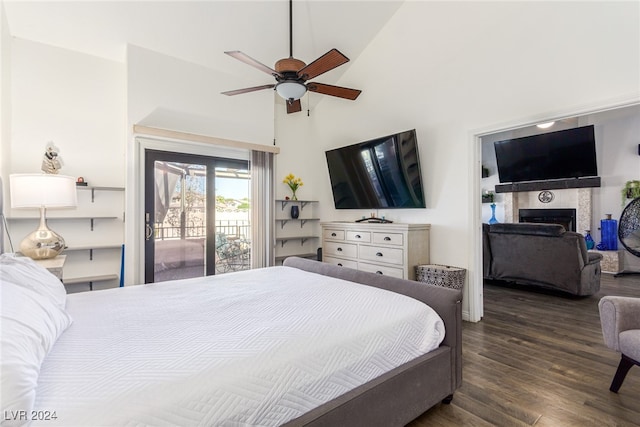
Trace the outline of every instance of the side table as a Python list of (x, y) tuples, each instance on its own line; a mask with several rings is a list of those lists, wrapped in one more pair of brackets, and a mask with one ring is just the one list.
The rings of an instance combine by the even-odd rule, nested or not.
[(601, 254), (604, 256), (601, 262), (601, 271), (605, 273), (617, 274), (623, 270), (623, 265), (624, 250), (619, 249), (617, 250), (606, 251), (594, 250), (589, 250), (589, 252)]
[(45, 268), (60, 280), (63, 281), (63, 270), (64, 264), (66, 260), (66, 255), (59, 255), (54, 258), (41, 260), (33, 260), (38, 264)]

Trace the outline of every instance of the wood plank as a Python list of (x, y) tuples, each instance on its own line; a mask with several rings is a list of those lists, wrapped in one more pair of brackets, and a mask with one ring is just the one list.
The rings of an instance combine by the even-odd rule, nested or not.
[(412, 427), (437, 426), (533, 425), (540, 426), (640, 426), (640, 368), (632, 367), (618, 394), (608, 391), (620, 358), (619, 354), (604, 346), (597, 304), (604, 295), (640, 296), (640, 276), (620, 276), (602, 275), (601, 291), (591, 297), (570, 297), (551, 292), (485, 282), (484, 293), (485, 315), (482, 321), (477, 323), (465, 322), (463, 326), (463, 385), (455, 394), (451, 405), (439, 404), (408, 425)]

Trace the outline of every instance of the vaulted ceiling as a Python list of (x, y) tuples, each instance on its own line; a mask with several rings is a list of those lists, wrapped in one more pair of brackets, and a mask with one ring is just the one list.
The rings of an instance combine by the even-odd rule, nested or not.
[[(261, 1), (70, 1), (43, 1), (3, 0), (10, 33), (13, 36), (118, 61), (124, 62), (128, 43), (218, 70), (244, 76), (248, 86), (261, 84), (260, 72), (223, 54), (224, 51), (239, 50), (272, 68), (277, 59), (289, 57), (289, 5), (287, 0)], [(403, 1), (331, 1), (295, 0), (293, 6), (293, 56), (308, 63), (334, 47), (338, 49), (353, 61), (364, 49), (401, 5)], [(336, 82), (349, 64), (328, 73), (323, 81)]]

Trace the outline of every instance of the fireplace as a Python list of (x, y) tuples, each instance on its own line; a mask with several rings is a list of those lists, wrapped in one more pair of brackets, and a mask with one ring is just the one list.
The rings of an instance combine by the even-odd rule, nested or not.
[(576, 209), (519, 209), (519, 222), (539, 223), (558, 224), (562, 225), (567, 231), (576, 231)]

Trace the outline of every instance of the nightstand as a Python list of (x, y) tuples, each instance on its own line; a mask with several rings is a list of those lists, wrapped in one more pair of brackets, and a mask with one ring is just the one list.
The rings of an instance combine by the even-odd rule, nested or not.
[(54, 258), (41, 260), (33, 260), (38, 264), (45, 268), (60, 280), (63, 281), (63, 267), (66, 259), (66, 255), (59, 255)]

